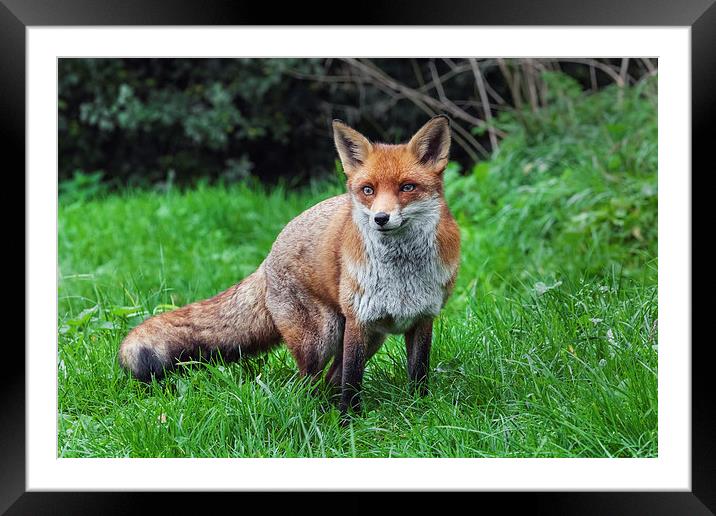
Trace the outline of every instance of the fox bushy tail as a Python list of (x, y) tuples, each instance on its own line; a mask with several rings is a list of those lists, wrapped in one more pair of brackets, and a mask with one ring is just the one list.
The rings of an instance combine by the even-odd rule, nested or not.
[(145, 321), (130, 332), (120, 346), (119, 355), (120, 364), (140, 380), (150, 382), (152, 377), (159, 379), (163, 377), (165, 371), (171, 370), (181, 361), (205, 359), (218, 354), (226, 361), (237, 360), (240, 356), (255, 354), (269, 349), (279, 343), (280, 335), (266, 306), (266, 277), (262, 267), (239, 283), (209, 299), (193, 303), (172, 311), (160, 314)]

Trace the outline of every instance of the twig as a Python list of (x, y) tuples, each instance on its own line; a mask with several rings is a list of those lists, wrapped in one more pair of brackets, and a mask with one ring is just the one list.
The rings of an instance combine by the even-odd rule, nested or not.
[(418, 64), (414, 58), (411, 58), (410, 60), (412, 68), (418, 82), (420, 88), (424, 87), (425, 83), (423, 76)]
[(485, 116), (488, 126), (488, 133), (490, 138), (490, 142), (493, 152), (498, 151), (498, 144), (497, 139), (492, 122), (492, 114), (483, 77), (476, 59), (470, 57), (469, 61), (471, 65)]
[(539, 107), (538, 102), (537, 88), (535, 83), (534, 68), (531, 64), (531, 59), (521, 59), (522, 65), (522, 69), (525, 73), (527, 90), (529, 94), (530, 105), (533, 112), (536, 113)]
[(441, 58), (441, 62), (442, 61), (452, 70), (456, 69), (458, 66), (452, 59), (448, 58)]
[(492, 97), (492, 98), (496, 100), (498, 104), (503, 106), (507, 105), (507, 103), (503, 97), (498, 94), (496, 90), (494, 90), (490, 84), (486, 82), (486, 88), (488, 92)]
[[(469, 70), (469, 65), (455, 65), (455, 67), (450, 69), (439, 77), (442, 82), (445, 82), (453, 77)], [(417, 89), (424, 93), (435, 87), (434, 81), (429, 81)]]
[(601, 62), (595, 59), (562, 58), (560, 58), (560, 61), (565, 62), (570, 62), (579, 64), (583, 64), (588, 66), (592, 66), (597, 69), (608, 75), (615, 82), (619, 85), (622, 85), (622, 80), (619, 74), (609, 65)]
[(629, 62), (629, 58), (623, 58), (621, 63), (620, 74), (619, 72), (620, 82), (620, 87), (623, 87), (627, 85), (627, 74)]
[(619, 76), (620, 79), (618, 83), (619, 88), (618, 97), (618, 103), (621, 105), (624, 99), (624, 89), (627, 84), (627, 73), (629, 61), (629, 58), (622, 58)]
[(649, 58), (642, 58), (641, 60), (642, 62), (646, 67), (649, 72), (649, 74), (653, 75), (656, 74), (656, 67), (654, 66)]
[(512, 97), (513, 103), (518, 110), (522, 108), (521, 95), (517, 86), (518, 86), (517, 80), (510, 71), (504, 59), (500, 58), (498, 61), (498, 65), (502, 73), (505, 78)]
[(444, 89), (436, 68), (432, 59), (428, 64), (435, 87), (438, 94), (439, 99), (444, 103), (450, 102), (445, 95)]

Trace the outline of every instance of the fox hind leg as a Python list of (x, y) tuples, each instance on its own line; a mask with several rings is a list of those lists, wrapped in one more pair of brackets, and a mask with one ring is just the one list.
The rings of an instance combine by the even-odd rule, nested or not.
[(330, 359), (341, 351), (345, 319), (342, 315), (329, 307), (321, 304), (319, 300), (311, 300), (304, 303), (295, 298), (291, 299), (284, 295), (280, 302), (268, 303), (277, 328), (295, 360), (301, 374), (316, 379), (320, 376)]
[(331, 358), (339, 352), (342, 342), (344, 320), (339, 314), (320, 317), (312, 322), (314, 323), (299, 329), (299, 332), (294, 326), (282, 334), (287, 345), (297, 363), (301, 374), (314, 378), (318, 378)]

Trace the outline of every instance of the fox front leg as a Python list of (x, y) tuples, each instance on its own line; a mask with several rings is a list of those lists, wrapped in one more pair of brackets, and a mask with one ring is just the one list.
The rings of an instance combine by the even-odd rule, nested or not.
[(350, 409), (355, 412), (360, 411), (360, 391), (365, 367), (366, 355), (366, 335), (364, 329), (354, 320), (347, 319), (345, 325), (343, 346), (342, 369), (340, 411), (345, 417)]
[(408, 367), (408, 375), (409, 379), (422, 397), (428, 394), (428, 378), (430, 354), (432, 335), (432, 319), (424, 320), (419, 322), (405, 334), (406, 347)]

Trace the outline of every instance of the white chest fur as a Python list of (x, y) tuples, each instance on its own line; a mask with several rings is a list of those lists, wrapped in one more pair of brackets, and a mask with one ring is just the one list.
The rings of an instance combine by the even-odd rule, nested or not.
[(429, 204), (415, 207), (411, 213), (405, 210), (406, 222), (393, 234), (381, 234), (363, 222), (364, 213), (354, 210), (354, 218), (363, 236), (366, 261), (360, 265), (348, 264), (348, 271), (356, 280), (362, 291), (354, 295), (353, 306), (356, 316), (360, 322), (373, 326), (376, 330), (385, 333), (404, 333), (420, 317), (437, 315), (443, 305), (446, 286), (453, 272), (443, 264), (439, 254), (437, 239), (437, 226), (439, 219), (439, 206), (436, 200)]

